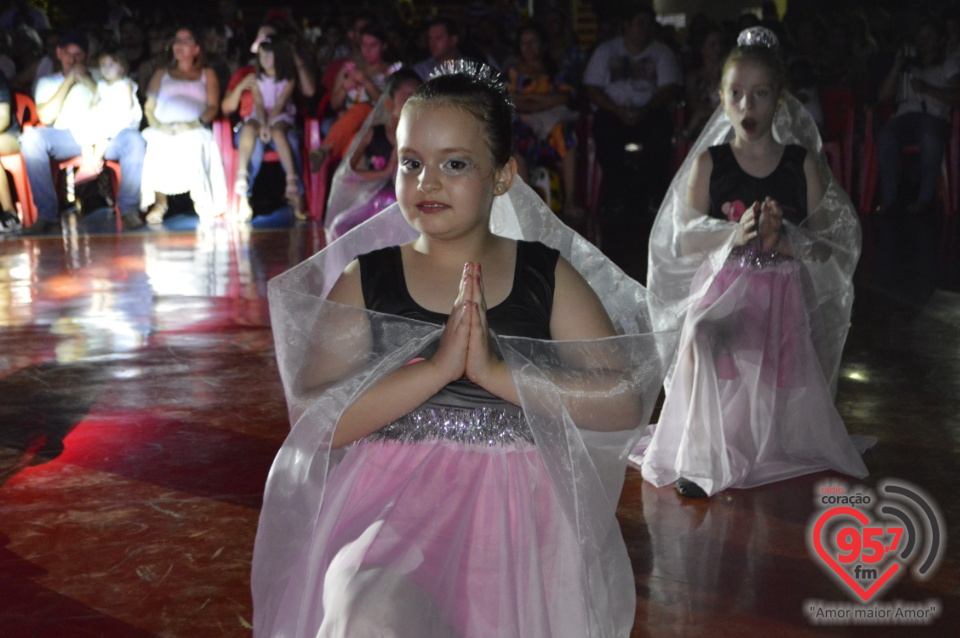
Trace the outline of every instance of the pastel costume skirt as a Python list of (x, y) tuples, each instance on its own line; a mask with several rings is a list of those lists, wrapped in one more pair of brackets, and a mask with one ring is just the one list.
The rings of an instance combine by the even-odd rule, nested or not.
[[(581, 551), (575, 534), (559, 504), (538, 451), (531, 441), (459, 441), (429, 437), (422, 440), (368, 439), (353, 445), (329, 476), (313, 542), (306, 547), (280, 604), (279, 622), (299, 621), (304, 635), (359, 638), (370, 636), (465, 637), (520, 636), (524, 637), (589, 636), (586, 581)], [(274, 632), (270, 635), (291, 635), (293, 626)]]
[[(868, 472), (838, 413), (810, 334), (820, 328), (812, 324), (804, 302), (805, 273), (797, 260), (734, 250), (709, 286), (707, 293), (687, 315), (681, 336), (676, 366), (660, 418), (641, 460), (643, 478), (660, 487), (682, 477), (693, 481), (710, 495), (730, 487), (751, 487), (826, 469), (861, 478)], [(692, 288), (699, 288), (704, 275), (698, 273)]]

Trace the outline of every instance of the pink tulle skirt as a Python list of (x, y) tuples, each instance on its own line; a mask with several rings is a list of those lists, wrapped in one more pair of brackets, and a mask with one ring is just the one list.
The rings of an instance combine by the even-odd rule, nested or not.
[(749, 266), (730, 258), (713, 280), (701, 302), (688, 314), (681, 336), (677, 364), (661, 414), (640, 464), (644, 478), (659, 486), (671, 483), (681, 476), (694, 481), (710, 495), (730, 487), (750, 487), (826, 469), (861, 478), (868, 473), (834, 405), (832, 394), (814, 347), (804, 302), (801, 266), (791, 258), (761, 267)]
[(488, 447), (441, 441), (414, 443), (367, 440), (352, 447), (330, 473), (312, 545), (305, 548), (279, 611), (280, 622), (303, 621), (304, 635), (356, 637), (371, 636), (514, 637), (589, 636), (585, 577), (577, 538), (559, 505), (536, 447), (526, 443)]

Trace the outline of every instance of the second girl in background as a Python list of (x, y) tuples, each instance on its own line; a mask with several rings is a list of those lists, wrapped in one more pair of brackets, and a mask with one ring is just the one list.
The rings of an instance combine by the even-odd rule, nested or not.
[(648, 448), (640, 451), (643, 477), (658, 486), (674, 483), (680, 495), (702, 498), (730, 487), (749, 487), (828, 469), (863, 478), (868, 472), (833, 403), (841, 354), (849, 323), (853, 295), (852, 275), (860, 253), (860, 229), (852, 205), (818, 155), (820, 141), (814, 121), (800, 103), (785, 91), (786, 76), (774, 33), (759, 27), (744, 31), (722, 69), (721, 107), (711, 118), (671, 186), (651, 232), (648, 286), (668, 306), (659, 323), (665, 329), (683, 323), (680, 344), (666, 388), (666, 399)]

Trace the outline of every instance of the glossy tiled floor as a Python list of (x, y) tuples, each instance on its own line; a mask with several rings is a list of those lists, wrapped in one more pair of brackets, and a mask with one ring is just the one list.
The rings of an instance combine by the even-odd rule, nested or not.
[[(226, 226), (195, 230), (171, 225), (114, 236), (71, 226), (63, 237), (0, 240), (0, 637), (249, 636), (249, 566), (262, 488), (272, 457), (289, 427), (273, 354), (265, 281), (319, 249), (320, 237), (312, 227), (244, 229)], [(922, 487), (944, 512), (945, 558), (925, 583), (907, 575), (880, 597), (884, 602), (937, 599), (943, 613), (929, 627), (815, 627), (804, 616), (805, 601), (851, 602), (806, 546), (815, 486), (836, 479), (825, 473), (750, 490), (734, 490), (704, 502), (681, 501), (670, 488), (654, 489), (630, 469), (619, 513), (635, 569), (638, 603), (635, 636), (662, 636), (955, 635), (960, 627), (960, 508), (955, 497), (960, 487), (960, 294), (906, 285), (907, 296), (860, 287), (837, 402), (851, 432), (879, 437), (865, 458), (872, 472), (866, 486), (893, 477)]]

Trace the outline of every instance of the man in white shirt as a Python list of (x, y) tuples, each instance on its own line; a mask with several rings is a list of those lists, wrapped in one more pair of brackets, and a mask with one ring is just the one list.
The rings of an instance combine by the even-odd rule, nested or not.
[[(37, 235), (60, 230), (59, 206), (50, 164), (51, 160), (60, 161), (81, 155), (84, 147), (94, 140), (85, 139), (91, 134), (91, 104), (97, 87), (86, 67), (87, 42), (85, 37), (76, 33), (67, 33), (61, 37), (56, 53), (62, 72), (42, 77), (38, 80), (34, 97), (39, 119), (44, 126), (27, 128), (21, 137), (20, 144), (34, 201), (37, 207), (38, 217), (34, 225), (23, 232), (28, 235)], [(126, 129), (111, 139), (103, 159), (120, 161), (121, 179), (117, 202), (125, 228), (137, 228), (144, 225), (139, 211), (140, 201), (140, 184), (145, 143), (138, 130)]]
[(622, 17), (622, 35), (599, 45), (589, 60), (583, 78), (586, 95), (595, 111), (593, 130), (598, 160), (602, 169), (601, 192), (601, 214), (619, 218), (624, 216), (645, 215), (648, 205), (658, 205), (669, 185), (672, 130), (672, 106), (681, 94), (682, 73), (673, 51), (666, 45), (653, 39), (656, 26), (654, 11), (649, 4), (641, 3), (628, 6)]

